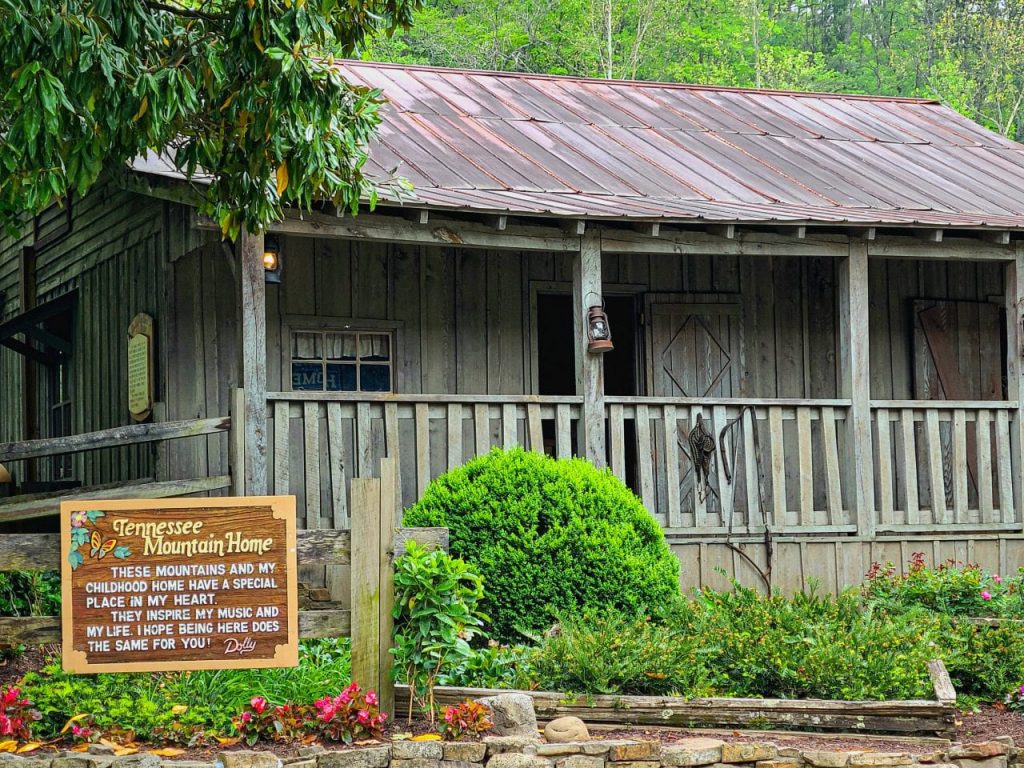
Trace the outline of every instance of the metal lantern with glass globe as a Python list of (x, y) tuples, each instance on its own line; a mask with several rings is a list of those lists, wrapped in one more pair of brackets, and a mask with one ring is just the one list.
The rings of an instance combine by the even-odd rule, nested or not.
[(589, 306), (587, 319), (588, 331), (588, 352), (596, 354), (605, 353), (614, 350), (609, 323), (603, 305)]
[(281, 284), (282, 261), (280, 245), (278, 239), (270, 236), (265, 236), (263, 254), (262, 258), (265, 271), (265, 283)]

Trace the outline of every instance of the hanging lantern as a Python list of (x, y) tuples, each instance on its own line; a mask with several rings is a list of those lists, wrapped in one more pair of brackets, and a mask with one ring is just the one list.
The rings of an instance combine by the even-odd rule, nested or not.
[(275, 284), (281, 283), (282, 262), (280, 245), (276, 238), (269, 236), (265, 236), (264, 241), (264, 247), (262, 259), (265, 272), (265, 282)]
[(603, 305), (589, 306), (587, 319), (588, 333), (588, 352), (597, 354), (609, 352), (614, 349), (612, 341), (609, 323)]

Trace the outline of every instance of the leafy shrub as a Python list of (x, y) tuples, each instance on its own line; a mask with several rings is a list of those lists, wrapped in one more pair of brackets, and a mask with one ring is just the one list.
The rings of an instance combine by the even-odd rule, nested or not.
[(966, 564), (950, 560), (934, 569), (926, 567), (923, 553), (914, 553), (908, 565), (906, 575), (898, 574), (893, 563), (873, 563), (867, 574), (863, 590), (864, 599), (867, 604), (893, 611), (901, 611), (919, 607), (950, 616), (990, 617), (995, 616), (1024, 618), (1022, 575), (1006, 578), (985, 571), (975, 564)]
[(522, 688), (528, 686), (528, 666), (531, 649), (523, 645), (511, 646), (500, 645), (496, 641), (492, 641), (482, 648), (471, 648), (470, 654), (463, 659), (459, 665), (439, 677), (439, 684), (460, 687), (499, 688)]
[(309, 708), (287, 704), (273, 706), (262, 696), (254, 696), (246, 707), (233, 721), (234, 727), (243, 741), (251, 747), (261, 740), (290, 741), (301, 737), (305, 731)]
[(356, 739), (362, 737), (380, 738), (387, 715), (379, 711), (377, 695), (372, 689), (364, 694), (357, 683), (353, 683), (340, 694), (332, 698), (328, 697), (318, 700), (315, 704), (317, 717), (316, 730), (323, 736), (334, 741), (340, 741), (350, 744)]
[(397, 560), (394, 579), (395, 599), (393, 614), (395, 620), (394, 647), (397, 674), (403, 674), (411, 689), (409, 718), (412, 712), (412, 699), (416, 699), (431, 721), (434, 717), (433, 690), (440, 676), (459, 666), (471, 655), (470, 640), (480, 633), (485, 616), (476, 609), (484, 594), (482, 579), (463, 561), (441, 550), (430, 552), (413, 540), (407, 543), (407, 553)]
[(33, 736), (31, 732), (33, 723), (41, 719), (39, 712), (33, 709), (30, 699), (24, 696), (18, 687), (8, 687), (0, 696), (0, 737), (8, 737), (17, 740), (28, 741)]
[(440, 732), (444, 739), (451, 740), (462, 738), (467, 735), (480, 736), (493, 727), (488, 707), (472, 700), (467, 700), (455, 706), (449, 706), (445, 708), (439, 727)]
[(573, 614), (587, 608), (615, 608), (639, 614), (679, 599), (678, 565), (665, 540), (663, 532), (633, 493), (608, 471), (599, 471), (585, 460), (555, 460), (532, 451), (497, 449), (437, 478), (427, 489), (422, 499), (405, 512), (404, 525), (449, 527), (452, 553), (475, 566), (488, 587), (482, 608), (492, 619), (494, 637), (504, 642), (516, 642), (526, 633), (543, 631), (557, 615)]
[(54, 616), (60, 613), (61, 590), (59, 573), (55, 571), (40, 572), (36, 571), (14, 571), (0, 574), (0, 616), (12, 617), (35, 616)]
[(988, 626), (947, 619), (943, 622), (944, 628), (939, 641), (940, 656), (943, 660), (959, 696), (991, 702), (1003, 700), (1007, 691), (1017, 690), (1024, 682), (1024, 635), (1019, 626)]

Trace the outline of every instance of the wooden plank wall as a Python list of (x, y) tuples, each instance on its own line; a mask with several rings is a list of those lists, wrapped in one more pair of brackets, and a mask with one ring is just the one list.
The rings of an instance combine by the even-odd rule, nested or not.
[[(930, 534), (880, 537), (870, 539), (859, 537), (779, 537), (773, 540), (773, 588), (789, 593), (816, 587), (819, 593), (834, 593), (848, 587), (861, 584), (872, 562), (893, 563), (899, 571), (905, 573), (907, 564), (915, 552), (922, 552), (928, 565), (939, 565), (949, 560), (965, 563), (977, 563), (993, 573), (1012, 574), (1024, 565), (1024, 536), (1017, 534), (984, 534), (939, 536)], [(732, 541), (741, 554), (722, 541), (674, 538), (669, 536), (669, 542), (681, 565), (681, 583), (684, 591), (702, 588), (729, 589), (733, 578), (748, 587), (764, 589), (764, 580), (746, 558), (750, 558), (764, 572), (766, 564), (766, 549), (762, 538), (737, 536)]]

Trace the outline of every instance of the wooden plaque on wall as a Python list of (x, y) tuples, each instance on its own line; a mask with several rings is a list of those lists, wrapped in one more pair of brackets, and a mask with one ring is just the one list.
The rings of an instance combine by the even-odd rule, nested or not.
[(144, 313), (138, 313), (129, 324), (127, 348), (127, 385), (129, 413), (133, 421), (143, 422), (151, 415), (154, 396), (154, 381), (153, 370), (154, 352), (153, 348), (154, 338), (154, 329), (153, 318)]
[(69, 501), (61, 503), (62, 624), (63, 668), (69, 672), (82, 673), (297, 666), (298, 660), (298, 629), (295, 497)]

